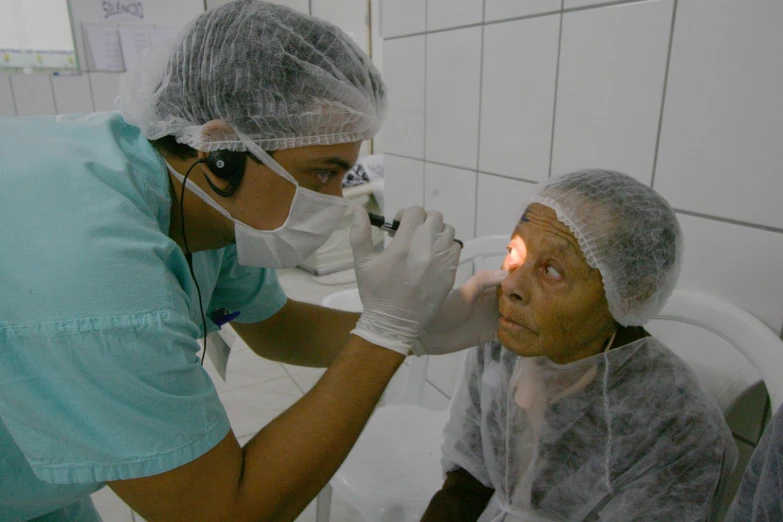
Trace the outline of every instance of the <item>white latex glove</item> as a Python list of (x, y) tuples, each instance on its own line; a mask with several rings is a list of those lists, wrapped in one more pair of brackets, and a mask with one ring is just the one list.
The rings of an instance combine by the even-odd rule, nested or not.
[(365, 209), (358, 205), (354, 210), (350, 239), (352, 247), (358, 288), (364, 310), (352, 333), (375, 344), (407, 355), (424, 328), (440, 309), (454, 283), (461, 247), (454, 240), (454, 227), (444, 224), (440, 212), (426, 212), (420, 206), (406, 209), (394, 238), (383, 252), (377, 253), (372, 242), (369, 218)]
[(413, 350), (416, 355), (437, 355), (451, 353), (493, 341), (498, 325), (497, 288), (508, 275), (507, 270), (485, 270), (478, 272), (460, 287), (450, 292), (444, 304), (419, 338)]

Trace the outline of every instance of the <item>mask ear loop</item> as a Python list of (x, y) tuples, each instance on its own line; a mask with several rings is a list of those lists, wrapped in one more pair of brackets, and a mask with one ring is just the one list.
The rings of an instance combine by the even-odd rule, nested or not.
[(180, 212), (181, 230), (183, 241), (185, 248), (185, 255), (189, 270), (196, 287), (203, 330), (204, 331), (203, 344), (203, 350), (201, 358), (201, 366), (203, 366), (206, 353), (206, 344), (207, 330), (205, 316), (203, 307), (201, 291), (194, 272), (192, 260), (192, 254), (189, 248), (186, 236), (185, 227), (184, 198), (186, 190), (186, 183), (191, 172), (198, 164), (207, 162), (203, 159), (199, 159), (190, 166), (183, 178), (180, 199)]
[(284, 168), (256, 143), (250, 139), (247, 135), (238, 129), (234, 129), (237, 139), (243, 144), (247, 151), (257, 158), (259, 160), (266, 166), (285, 179), (289, 181), (298, 187), (298, 183), (289, 172), (287, 172)]

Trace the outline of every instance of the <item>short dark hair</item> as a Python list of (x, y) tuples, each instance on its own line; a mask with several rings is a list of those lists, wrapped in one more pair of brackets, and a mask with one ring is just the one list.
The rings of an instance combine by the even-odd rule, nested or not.
[(159, 151), (183, 160), (190, 159), (196, 156), (196, 150), (185, 144), (178, 143), (173, 135), (168, 135), (155, 140), (151, 140), (152, 145)]

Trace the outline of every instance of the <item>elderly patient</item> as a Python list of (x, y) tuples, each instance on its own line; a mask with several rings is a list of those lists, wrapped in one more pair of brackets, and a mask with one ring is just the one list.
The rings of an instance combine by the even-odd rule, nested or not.
[(429, 505), (423, 521), (656, 521), (679, 522), (704, 520), (714, 512), (725, 479), (736, 463), (736, 448), (718, 406), (700, 389), (695, 376), (682, 360), (642, 327), (660, 310), (676, 284), (682, 251), (681, 232), (675, 215), (665, 200), (650, 188), (624, 174), (607, 171), (583, 171), (550, 180), (535, 194), (513, 233), (503, 265), (510, 273), (498, 290), (499, 323), (496, 340), (468, 352), (464, 381), (453, 401), (451, 417), (446, 427), (443, 457), (446, 481)]

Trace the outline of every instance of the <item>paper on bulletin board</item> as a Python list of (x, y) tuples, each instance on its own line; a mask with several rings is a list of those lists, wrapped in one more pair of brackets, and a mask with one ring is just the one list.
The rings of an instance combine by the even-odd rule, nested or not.
[(119, 32), (122, 54), (126, 69), (131, 69), (139, 55), (151, 47), (151, 36), (149, 28), (140, 27), (136, 28), (120, 28)]
[(89, 55), (91, 59), (90, 69), (97, 71), (125, 71), (125, 64), (123, 58), (118, 28), (99, 25), (93, 25), (85, 24), (83, 28), (88, 47), (90, 51)]
[(153, 48), (165, 45), (169, 45), (175, 38), (179, 34), (179, 29), (167, 28), (156, 28), (150, 30), (151, 41), (151, 45)]

